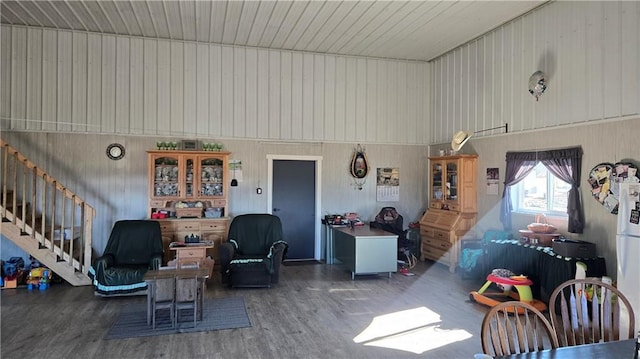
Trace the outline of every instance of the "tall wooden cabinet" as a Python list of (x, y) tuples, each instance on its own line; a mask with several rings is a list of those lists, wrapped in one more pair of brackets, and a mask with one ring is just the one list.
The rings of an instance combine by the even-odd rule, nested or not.
[(460, 250), (460, 239), (475, 237), (473, 229), (476, 223), (477, 213), (477, 155), (461, 154), (452, 156), (434, 157), (429, 158), (430, 173), (429, 186), (429, 208), (420, 221), (421, 245), (421, 259), (430, 259), (448, 266), (450, 271), (454, 273), (459, 260)]
[[(200, 236), (201, 240), (212, 241), (215, 246), (206, 252), (218, 263), (218, 248), (227, 237), (229, 220), (228, 213), (228, 185), (230, 181), (229, 170), (229, 152), (153, 150), (148, 152), (148, 165), (149, 193), (148, 216), (152, 218), (158, 213), (167, 213), (167, 218), (157, 218), (161, 226), (165, 248), (164, 257), (164, 262), (171, 260), (176, 251), (169, 251), (169, 243), (175, 241), (183, 241), (185, 237), (192, 234)], [(186, 204), (192, 207), (187, 211), (183, 211), (177, 207)], [(209, 217), (205, 217), (205, 211), (209, 213)], [(179, 214), (187, 212), (184, 217)]]

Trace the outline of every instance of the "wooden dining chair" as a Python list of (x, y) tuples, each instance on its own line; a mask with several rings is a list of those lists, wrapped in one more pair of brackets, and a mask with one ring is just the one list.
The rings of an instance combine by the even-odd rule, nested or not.
[(151, 302), (152, 320), (152, 327), (155, 331), (156, 325), (156, 320), (157, 312), (161, 310), (168, 310), (170, 323), (173, 328), (175, 324), (174, 300), (175, 296), (175, 282), (174, 278), (164, 278), (155, 280), (152, 286), (153, 294)]
[(176, 279), (175, 310), (176, 310), (174, 324), (176, 327), (180, 318), (181, 313), (186, 310), (192, 310), (193, 316), (193, 327), (196, 327), (199, 315), (198, 310), (201, 309), (198, 304), (201, 293), (199, 293), (200, 291), (199, 279), (197, 275), (187, 275), (181, 274), (179, 270)]
[(499, 356), (530, 352), (548, 349), (558, 348), (558, 342), (551, 324), (541, 312), (527, 303), (519, 301), (507, 301), (494, 306), (485, 316), (482, 323), (481, 334), (482, 346), (484, 353), (493, 356)]
[[(628, 299), (618, 289), (611, 285), (603, 282), (599, 278), (570, 279), (557, 287), (550, 296), (549, 308), (552, 325), (556, 333), (561, 346), (569, 346), (634, 338), (635, 330), (635, 318), (633, 309)], [(627, 331), (622, 330), (626, 327)]]

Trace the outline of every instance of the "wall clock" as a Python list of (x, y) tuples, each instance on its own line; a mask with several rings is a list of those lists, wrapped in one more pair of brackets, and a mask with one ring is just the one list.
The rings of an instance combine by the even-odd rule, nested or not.
[(109, 158), (113, 160), (119, 160), (123, 158), (125, 154), (125, 150), (123, 145), (117, 143), (113, 143), (108, 146), (106, 150), (106, 153)]

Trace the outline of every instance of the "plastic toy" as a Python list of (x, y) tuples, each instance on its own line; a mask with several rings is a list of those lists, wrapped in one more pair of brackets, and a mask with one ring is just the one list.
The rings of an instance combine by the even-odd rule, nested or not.
[[(495, 269), (487, 276), (487, 280), (480, 290), (470, 292), (469, 300), (491, 307), (505, 301), (515, 300), (527, 303), (533, 306), (540, 311), (545, 311), (547, 307), (545, 303), (539, 300), (533, 298), (530, 286), (534, 283), (524, 275), (517, 275), (505, 269)], [(496, 284), (503, 292), (485, 292), (492, 284)], [(511, 290), (514, 286), (517, 292)]]
[(52, 275), (51, 271), (45, 267), (40, 267), (38, 268), (33, 268), (29, 273), (27, 281), (27, 289), (30, 290), (37, 288), (40, 290), (45, 290), (49, 287)]

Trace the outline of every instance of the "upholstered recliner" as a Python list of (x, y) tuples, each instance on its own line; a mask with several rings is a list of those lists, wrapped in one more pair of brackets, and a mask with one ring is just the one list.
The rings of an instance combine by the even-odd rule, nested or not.
[(229, 228), (228, 241), (222, 244), (219, 253), (221, 268), (222, 282), (232, 287), (268, 287), (279, 282), (279, 270), (289, 245), (283, 239), (281, 220), (276, 216), (268, 214), (245, 214), (234, 218)]
[(143, 278), (144, 274), (150, 269), (157, 269), (161, 266), (163, 253), (163, 246), (160, 226), (157, 221), (145, 220), (123, 220), (115, 222), (103, 255), (96, 259), (88, 272), (92, 278), (96, 295), (104, 296), (132, 294), (146, 294), (147, 285)]

